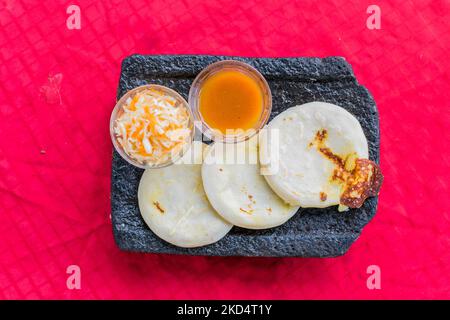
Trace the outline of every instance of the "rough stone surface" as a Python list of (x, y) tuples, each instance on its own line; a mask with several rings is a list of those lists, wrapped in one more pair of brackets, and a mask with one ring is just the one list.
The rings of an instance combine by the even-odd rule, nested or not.
[[(344, 254), (358, 237), (364, 226), (372, 219), (376, 212), (377, 198), (369, 198), (360, 209), (353, 209), (349, 212), (339, 213), (336, 207), (321, 209), (300, 209), (298, 213), (284, 225), (266, 230), (248, 230), (234, 227), (226, 237), (214, 244), (204, 247), (188, 249), (176, 247), (165, 242), (152, 233), (141, 218), (138, 206), (137, 192), (139, 181), (143, 171), (130, 165), (113, 151), (111, 200), (113, 231), (116, 242), (121, 249), (130, 251), (200, 255), (238, 256), (289, 256), (312, 257), (332, 257)], [(190, 86), (196, 75), (207, 65), (218, 60), (233, 59), (244, 61), (254, 66), (262, 73), (269, 83), (273, 98), (273, 107), (271, 118), (289, 107), (313, 101), (323, 101), (333, 103), (345, 108), (359, 119), (369, 143), (370, 159), (379, 162), (379, 133), (378, 112), (374, 101), (367, 89), (357, 83), (350, 65), (342, 57), (316, 58), (248, 58), (217, 56), (151, 56), (133, 55), (123, 60), (117, 98), (136, 86), (151, 83), (162, 84), (175, 90), (187, 99)]]

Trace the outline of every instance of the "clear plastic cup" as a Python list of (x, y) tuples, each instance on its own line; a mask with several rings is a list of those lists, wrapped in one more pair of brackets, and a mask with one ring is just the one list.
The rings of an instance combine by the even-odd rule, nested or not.
[[(253, 67), (243, 62), (235, 60), (224, 60), (209, 65), (198, 74), (190, 88), (189, 97), (189, 105), (192, 111), (195, 121), (195, 125), (207, 138), (217, 142), (230, 143), (235, 143), (244, 141), (249, 139), (260, 131), (268, 121), (272, 107), (272, 98), (270, 88), (267, 82), (260, 72)], [(263, 102), (262, 111), (258, 121), (254, 127), (247, 130), (231, 134), (227, 134), (210, 127), (204, 120), (199, 109), (200, 92), (204, 83), (208, 78), (217, 73), (224, 70), (237, 71), (241, 72), (255, 80), (260, 87), (263, 97)]]
[[(118, 100), (112, 112), (110, 120), (110, 131), (111, 139), (115, 149), (121, 156), (124, 159), (129, 163), (137, 167), (145, 169), (152, 168), (162, 168), (171, 165), (179, 160), (189, 149), (192, 143), (194, 136), (194, 118), (186, 100), (179, 94), (175, 91), (167, 87), (153, 84), (149, 84), (138, 87), (129, 91)], [(133, 98), (136, 94), (149, 89), (153, 89), (161, 91), (165, 94), (174, 98), (177, 102), (177, 107), (185, 108), (189, 116), (189, 121), (188, 126), (191, 132), (189, 137), (179, 152), (170, 155), (170, 156), (166, 161), (158, 162), (153, 162), (143, 163), (128, 155), (118, 141), (119, 136), (117, 136), (114, 129), (116, 124), (116, 119), (124, 112), (123, 108), (128, 98)]]

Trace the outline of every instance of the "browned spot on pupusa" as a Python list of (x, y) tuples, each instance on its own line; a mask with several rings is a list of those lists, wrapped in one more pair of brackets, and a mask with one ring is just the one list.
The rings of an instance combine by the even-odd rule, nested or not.
[(328, 133), (326, 129), (321, 129), (317, 131), (313, 141), (309, 143), (309, 147), (311, 147), (315, 145), (317, 145), (318, 148), (320, 148), (325, 145), (324, 144), (325, 140), (328, 138)]
[(242, 208), (240, 208), (240, 212), (241, 211), (248, 214), (252, 214), (253, 212), (253, 210), (249, 209), (251, 210), (246, 210)]
[(333, 173), (332, 180), (336, 180), (337, 179), (342, 180), (341, 169), (345, 170), (345, 163), (344, 159), (340, 156), (334, 153), (330, 148), (326, 146), (325, 142), (328, 137), (328, 132), (324, 129), (320, 129), (316, 134), (313, 141), (310, 144), (310, 146), (316, 145), (319, 152), (326, 158), (335, 164), (336, 168)]
[(320, 130), (316, 133), (315, 140), (320, 143), (321, 142), (325, 141), (327, 139), (328, 135), (328, 133), (326, 129), (322, 129)]
[(317, 149), (328, 159), (340, 167), (343, 167), (345, 164), (344, 160), (338, 155), (333, 153), (331, 149), (327, 147), (321, 147)]
[[(324, 128), (316, 132), (314, 140), (310, 144), (310, 146), (316, 145), (318, 150), (322, 155), (335, 164), (335, 168), (331, 177), (331, 181), (342, 185), (342, 193), (340, 199), (340, 203), (352, 208), (359, 208), (369, 196), (377, 196), (383, 180), (383, 176), (378, 165), (372, 161), (367, 159), (357, 159), (354, 152), (343, 157), (335, 153), (328, 147), (325, 144), (328, 134)], [(320, 200), (325, 201), (327, 195), (320, 193)]]
[(158, 201), (154, 201), (153, 204), (162, 215), (165, 211), (161, 206), (159, 202)]
[(323, 192), (320, 192), (320, 200), (322, 201), (326, 201), (327, 197), (327, 194)]

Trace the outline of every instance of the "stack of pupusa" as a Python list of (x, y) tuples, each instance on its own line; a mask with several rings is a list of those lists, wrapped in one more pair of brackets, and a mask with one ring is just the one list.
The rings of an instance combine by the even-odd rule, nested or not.
[[(139, 204), (142, 216), (152, 231), (166, 241), (181, 247), (193, 247), (205, 245), (218, 241), (234, 226), (252, 229), (265, 229), (283, 224), (295, 214), (300, 207), (326, 207), (339, 204), (340, 210), (361, 206), (366, 198), (377, 194), (382, 180), (382, 176), (377, 165), (368, 159), (367, 140), (357, 119), (341, 107), (321, 102), (313, 102), (288, 109), (275, 117), (261, 134), (247, 141), (235, 144), (215, 143), (207, 147), (200, 142), (195, 142), (190, 151), (179, 163), (165, 168), (147, 170), (142, 177), (139, 189)], [(187, 157), (198, 162), (187, 165)], [(206, 156), (201, 154), (206, 148)]]

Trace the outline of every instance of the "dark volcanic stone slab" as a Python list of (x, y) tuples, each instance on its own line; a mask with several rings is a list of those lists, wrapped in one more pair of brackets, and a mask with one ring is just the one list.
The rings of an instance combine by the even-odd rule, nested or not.
[[(189, 249), (175, 247), (165, 242), (152, 233), (140, 216), (137, 195), (138, 184), (143, 171), (128, 164), (114, 150), (112, 164), (112, 184), (111, 197), (113, 230), (116, 243), (123, 250), (143, 252), (230, 256), (277, 256), (332, 257), (344, 254), (358, 237), (363, 227), (372, 219), (376, 212), (377, 198), (369, 198), (360, 209), (353, 209), (345, 213), (339, 213), (336, 207), (321, 209), (300, 209), (298, 213), (284, 225), (266, 230), (250, 230), (234, 227), (229, 234), (217, 243), (204, 247)], [(151, 56), (133, 55), (123, 61), (117, 97), (119, 98), (129, 90), (140, 85), (151, 83), (162, 84), (175, 90), (187, 99), (190, 86), (196, 75), (207, 65), (218, 60), (233, 59), (244, 61), (256, 67), (268, 81), (273, 95), (273, 107), (271, 118), (289, 107), (313, 101), (323, 101), (336, 104), (348, 110), (360, 121), (369, 143), (370, 158), (378, 163), (379, 157), (379, 133), (378, 112), (374, 101), (367, 89), (358, 84), (350, 65), (342, 57), (316, 58), (248, 58), (217, 56)]]

